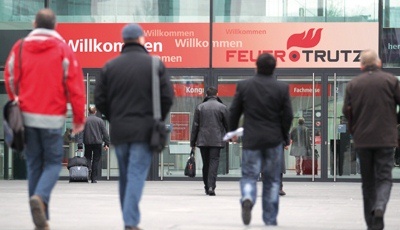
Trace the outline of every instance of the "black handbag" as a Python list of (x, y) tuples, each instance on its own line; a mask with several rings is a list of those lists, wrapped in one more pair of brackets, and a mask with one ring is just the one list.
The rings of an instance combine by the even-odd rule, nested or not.
[(151, 134), (150, 145), (150, 149), (155, 153), (160, 153), (164, 149), (167, 142), (168, 130), (165, 124), (161, 119), (160, 91), (158, 71), (159, 67), (159, 61), (160, 61), (158, 57), (152, 56), (152, 86), (153, 106), (153, 110), (154, 122)]
[(23, 117), (22, 119), (22, 114), (18, 104), (16, 101), (8, 101), (3, 109), (3, 114), (4, 118), (3, 120), (4, 136), (6, 144), (11, 148), (18, 151), (23, 151), (25, 143)]
[[(25, 135), (23, 119), (21, 111), (17, 100), (10, 100), (4, 105), (3, 110), (3, 123), (4, 135), (5, 143), (11, 148), (15, 150), (20, 152), (24, 149), (25, 143)], [(20, 44), (19, 51), (19, 70), (20, 68), (19, 80), (16, 84), (16, 89), (14, 93), (14, 97), (18, 99), (19, 84), (21, 80), (22, 72), (21, 66), (22, 62), (21, 60), (22, 48), (23, 43), (25, 39), (22, 39)]]
[(184, 172), (184, 175), (190, 177), (195, 177), (196, 175), (196, 165), (195, 161), (194, 152), (192, 151), (191, 150), (190, 154), (189, 158), (188, 158)]

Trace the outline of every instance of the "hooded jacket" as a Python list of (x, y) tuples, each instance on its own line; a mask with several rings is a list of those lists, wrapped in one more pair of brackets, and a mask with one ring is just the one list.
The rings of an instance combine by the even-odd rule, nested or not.
[(85, 91), (82, 71), (74, 54), (64, 40), (56, 31), (52, 30), (39, 28), (34, 30), (23, 40), (22, 45), (20, 40), (15, 43), (7, 59), (4, 74), (7, 93), (10, 99), (14, 100), (16, 94), (18, 94), (19, 105), (23, 115), (24, 123), (27, 127), (46, 128), (61, 128), (65, 123), (65, 115), (67, 111), (67, 102), (70, 102), (73, 110), (73, 122), (76, 124), (83, 124), (85, 120)]

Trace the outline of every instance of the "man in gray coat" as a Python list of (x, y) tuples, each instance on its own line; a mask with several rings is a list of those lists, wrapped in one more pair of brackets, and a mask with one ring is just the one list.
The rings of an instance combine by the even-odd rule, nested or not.
[(193, 151), (196, 146), (200, 148), (203, 164), (202, 172), (205, 191), (206, 195), (215, 196), (216, 181), (220, 155), (220, 151), (225, 145), (223, 138), (228, 129), (228, 109), (220, 100), (217, 96), (217, 89), (213, 87), (209, 87), (206, 93), (207, 96), (202, 103), (198, 105), (195, 111), (192, 128), (190, 144)]
[(90, 177), (92, 183), (97, 183), (98, 172), (99, 168), (99, 162), (101, 158), (102, 146), (103, 143), (104, 150), (107, 150), (110, 144), (110, 139), (103, 120), (96, 116), (97, 111), (95, 107), (89, 107), (89, 114), (82, 136), (85, 147), (85, 153), (84, 155), (88, 162), (89, 168), (91, 172)]
[(379, 230), (384, 229), (384, 215), (390, 195), (392, 184), (392, 174), (394, 149), (397, 145), (397, 120), (396, 109), (400, 102), (400, 88), (398, 79), (393, 75), (381, 70), (381, 61), (376, 52), (370, 50), (366, 50), (361, 53), (361, 67), (362, 73), (347, 84), (343, 106), (343, 113), (348, 121), (349, 130), (353, 137), (355, 149), (360, 161), (360, 165), (362, 184), (362, 190), (364, 206), (364, 217), (369, 230)]

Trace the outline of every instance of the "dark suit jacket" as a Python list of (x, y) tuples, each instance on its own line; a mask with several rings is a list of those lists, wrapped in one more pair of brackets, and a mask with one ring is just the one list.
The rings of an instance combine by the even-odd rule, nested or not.
[(353, 134), (354, 146), (358, 148), (394, 147), (397, 146), (397, 118), (396, 109), (400, 102), (400, 87), (398, 79), (394, 76), (375, 67), (368, 69), (352, 80), (347, 84), (344, 102), (342, 110), (344, 114), (349, 121), (349, 127)]
[(258, 74), (251, 78), (238, 83), (236, 91), (230, 110), (230, 130), (234, 130), (238, 128), (238, 122), (243, 112), (244, 116), (244, 125), (243, 148), (248, 149), (260, 149), (274, 147), (284, 142), (289, 132), (293, 117), (292, 109), (289, 92), (289, 88), (287, 83), (277, 81), (273, 76), (269, 76)]

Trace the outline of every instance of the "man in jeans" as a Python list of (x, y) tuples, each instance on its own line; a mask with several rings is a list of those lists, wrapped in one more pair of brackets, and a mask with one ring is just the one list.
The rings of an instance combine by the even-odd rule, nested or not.
[(34, 30), (22, 41), (16, 42), (11, 51), (5, 66), (5, 82), (8, 95), (10, 99), (17, 99), (23, 115), (25, 130), (26, 143), (24, 152), (26, 159), (31, 213), (36, 229), (48, 229), (50, 195), (59, 177), (62, 165), (63, 153), (63, 128), (65, 124), (67, 108), (67, 102), (71, 103), (73, 114), (73, 120), (72, 135), (83, 130), (85, 121), (84, 113), (85, 103), (85, 94), (82, 70), (72, 51), (61, 36), (55, 31), (56, 21), (56, 15), (49, 9), (41, 9), (36, 15), (34, 23)]
[[(241, 191), (242, 219), (244, 224), (247, 225), (251, 222), (251, 210), (256, 201), (257, 193), (257, 180), (260, 172), (262, 172), (263, 189), (262, 198), (263, 220), (266, 225), (277, 225), (277, 218), (279, 206), (279, 197), (283, 151), (283, 144), (290, 128), (293, 117), (289, 91), (289, 87), (287, 83), (277, 81), (272, 75), (276, 65), (276, 60), (271, 54), (263, 53), (256, 60), (257, 72), (255, 76), (249, 79), (242, 81), (237, 84), (236, 92), (230, 108), (230, 130), (237, 130), (240, 117), (244, 114), (243, 134), (242, 177), (240, 183)], [(233, 141), (238, 139), (234, 136)]]
[[(151, 133), (154, 122), (153, 113), (152, 90), (152, 58), (144, 47), (145, 39), (143, 29), (137, 24), (129, 24), (124, 27), (122, 31), (122, 36), (124, 44), (120, 55), (106, 63), (101, 72), (100, 77), (96, 79), (95, 98), (95, 103), (98, 110), (103, 113), (110, 122), (110, 130), (111, 142), (115, 147), (119, 169), (119, 191), (121, 207), (126, 230), (138, 230), (140, 219), (139, 204), (142, 194), (146, 178), (149, 170), (153, 155), (149, 145)], [(161, 116), (164, 121), (172, 105), (174, 95), (170, 79), (162, 62), (160, 61), (160, 67), (157, 73), (159, 77), (160, 87)]]
[(103, 120), (96, 116), (97, 111), (95, 107), (91, 106), (93, 107), (89, 107), (89, 113), (82, 136), (83, 142), (85, 146), (85, 153), (84, 155), (88, 162), (89, 168), (91, 172), (90, 175), (91, 183), (97, 183), (98, 172), (99, 164), (101, 158), (102, 146), (103, 144), (104, 150), (108, 149), (110, 143), (110, 139)]

